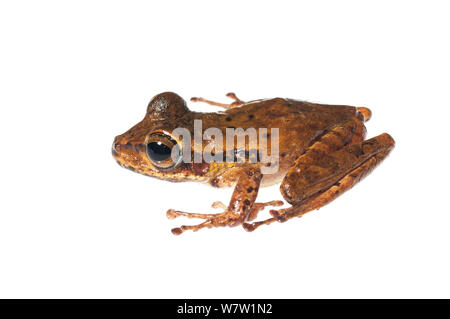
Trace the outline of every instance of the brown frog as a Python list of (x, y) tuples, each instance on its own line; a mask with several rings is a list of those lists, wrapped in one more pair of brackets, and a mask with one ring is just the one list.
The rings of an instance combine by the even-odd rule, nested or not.
[[(197, 231), (202, 228), (242, 225), (246, 231), (253, 231), (259, 226), (277, 222), (283, 222), (324, 206), (352, 187), (375, 168), (391, 152), (395, 142), (387, 132), (365, 141), (366, 128), (363, 123), (371, 118), (371, 111), (364, 107), (318, 104), (290, 99), (278, 98), (243, 102), (232, 93), (226, 95), (235, 101), (227, 105), (200, 98), (191, 98), (195, 102), (203, 102), (224, 108), (226, 111), (207, 113), (190, 111), (181, 97), (171, 91), (156, 95), (150, 102), (144, 119), (129, 130), (113, 140), (112, 153), (117, 162), (122, 166), (138, 173), (170, 181), (193, 181), (206, 182), (215, 187), (235, 186), (229, 206), (216, 202), (212, 203), (214, 208), (222, 208), (224, 212), (216, 214), (198, 214), (169, 209), (166, 215), (171, 219), (181, 216), (204, 219), (203, 224), (183, 226), (172, 229), (173, 234), (178, 235), (187, 230)], [(212, 138), (196, 142), (174, 134), (176, 128), (183, 128), (195, 136), (194, 120), (201, 120), (202, 131), (213, 127), (225, 136), (229, 129), (242, 128), (245, 136), (248, 128), (267, 129), (264, 134), (260, 134), (257, 143), (251, 144), (248, 137), (243, 147), (232, 138), (233, 144), (219, 143), (212, 143)], [(267, 206), (282, 206), (282, 201), (259, 203), (255, 202), (260, 187), (280, 182), (282, 196), (291, 206), (283, 209), (270, 210), (271, 218), (265, 220), (253, 222), (259, 212)], [(262, 145), (267, 145), (267, 149), (277, 146), (277, 153), (268, 151), (268, 155), (276, 155), (275, 161), (269, 163), (260, 156)], [(201, 156), (207, 148), (214, 157), (215, 161), (208, 161)], [(274, 172), (264, 173), (264, 167), (277, 166)], [(277, 139), (272, 138), (273, 129), (278, 129)], [(250, 160), (250, 154), (256, 154), (256, 159)], [(230, 155), (231, 161), (225, 156)]]

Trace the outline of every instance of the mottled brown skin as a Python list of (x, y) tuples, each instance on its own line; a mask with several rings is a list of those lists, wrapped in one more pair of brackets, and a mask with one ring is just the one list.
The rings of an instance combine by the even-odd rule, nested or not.
[[(307, 102), (280, 98), (243, 102), (232, 93), (227, 94), (234, 102), (230, 104), (217, 103), (200, 98), (190, 99), (226, 108), (223, 112), (207, 113), (193, 112), (188, 109), (184, 100), (174, 93), (166, 92), (154, 97), (149, 104), (144, 119), (122, 135), (116, 136), (112, 149), (112, 154), (120, 165), (142, 174), (170, 181), (195, 181), (206, 182), (216, 187), (236, 185), (228, 207), (219, 202), (213, 203), (213, 207), (223, 208), (225, 212), (217, 214), (206, 214), (188, 213), (171, 209), (166, 214), (170, 218), (181, 216), (206, 219), (202, 224), (191, 226), (182, 226), (171, 230), (176, 236), (187, 230), (196, 230), (206, 227), (233, 226), (242, 225), (247, 231), (251, 231), (264, 224), (269, 224), (275, 221), (282, 222), (322, 207), (353, 186), (387, 156), (394, 145), (394, 140), (386, 133), (365, 141), (366, 130), (363, 123), (371, 117), (370, 109), (359, 107), (315, 104)], [(182, 127), (189, 129), (193, 137), (193, 119), (202, 119), (203, 130), (212, 127), (220, 128), (224, 137), (226, 127), (243, 128), (267, 128), (269, 133), (271, 128), (279, 128), (279, 171), (275, 174), (265, 175), (261, 174), (261, 167), (266, 164), (260, 162), (256, 163), (182, 163), (170, 169), (160, 169), (149, 158), (146, 151), (147, 137), (156, 132), (169, 136), (175, 128)], [(259, 187), (281, 182), (281, 192), (285, 200), (292, 205), (289, 209), (271, 210), (272, 218), (263, 221), (250, 223), (265, 206), (282, 206), (282, 202), (255, 203)], [(196, 152), (202, 152), (207, 143), (205, 141), (200, 149), (196, 149), (196, 145), (191, 144), (192, 158)], [(267, 143), (269, 151), (271, 138), (267, 135)], [(246, 151), (251, 151), (250, 146), (246, 144)], [(217, 154), (226, 150), (214, 150)]]

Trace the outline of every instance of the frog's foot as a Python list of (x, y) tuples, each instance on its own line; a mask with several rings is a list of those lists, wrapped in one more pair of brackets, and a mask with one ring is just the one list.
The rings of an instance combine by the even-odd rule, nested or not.
[(375, 139), (386, 140), (387, 149), (375, 154), (362, 164), (350, 172), (326, 190), (310, 197), (286, 209), (274, 210), (270, 211), (272, 218), (252, 223), (244, 223), (243, 225), (244, 229), (250, 232), (262, 225), (268, 225), (274, 222), (284, 222), (295, 217), (300, 217), (309, 212), (320, 208), (326, 205), (351, 188), (372, 171), (390, 152), (394, 144), (394, 142), (391, 137), (386, 134), (383, 134), (375, 138), (364, 142), (362, 144), (370, 145), (375, 143)]
[(245, 103), (245, 102), (239, 99), (235, 94), (231, 92), (226, 94), (226, 96), (234, 100), (235, 101), (229, 104), (221, 103), (208, 100), (201, 97), (192, 97), (190, 100), (193, 102), (201, 102), (216, 106), (218, 106), (227, 109), (237, 107)]

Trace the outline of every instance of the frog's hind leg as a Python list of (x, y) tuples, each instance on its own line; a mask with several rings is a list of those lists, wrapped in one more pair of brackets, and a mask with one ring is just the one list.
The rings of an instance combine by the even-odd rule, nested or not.
[[(274, 210), (271, 211), (272, 218), (262, 221), (242, 224), (247, 231), (252, 231), (262, 225), (267, 225), (276, 222), (284, 222), (295, 217), (299, 217), (311, 211), (321, 208), (335, 199), (346, 191), (350, 189), (373, 170), (378, 164), (385, 159), (394, 146), (394, 139), (385, 133), (378, 136), (360, 143), (348, 146), (331, 154), (326, 161), (330, 161), (328, 167), (319, 167), (323, 169), (339, 170), (344, 168), (344, 174), (335, 174), (335, 179), (330, 186), (326, 187), (307, 198), (301, 201), (292, 203), (293, 206), (278, 211)], [(316, 175), (317, 180), (321, 180), (322, 176), (316, 172), (320, 171), (314, 164), (304, 169), (305, 177), (312, 172)]]
[(218, 106), (227, 109), (237, 107), (245, 103), (245, 102), (241, 100), (237, 97), (235, 93), (230, 92), (225, 95), (235, 101), (229, 104), (216, 102), (202, 98), (203, 97), (192, 97), (190, 100), (193, 102), (201, 102), (216, 106)]

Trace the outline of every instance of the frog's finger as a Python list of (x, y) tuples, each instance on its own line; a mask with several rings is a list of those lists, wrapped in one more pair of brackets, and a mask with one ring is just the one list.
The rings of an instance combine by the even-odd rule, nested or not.
[(211, 207), (215, 209), (218, 208), (220, 208), (226, 210), (227, 208), (227, 206), (220, 201), (216, 201), (212, 203)]
[(174, 219), (181, 216), (191, 218), (195, 218), (210, 219), (216, 217), (221, 214), (206, 214), (192, 213), (181, 211), (176, 210), (172, 209), (169, 209), (166, 213), (167, 218), (170, 219)]
[[(170, 209), (166, 212), (166, 216), (170, 219), (174, 219), (178, 217), (182, 216), (190, 218), (196, 218), (209, 219), (215, 217), (220, 214), (206, 214), (192, 213), (180, 211), (172, 209)], [(220, 208), (226, 211), (227, 207), (227, 206), (221, 202), (220, 201), (216, 201), (212, 203), (211, 207), (217, 209), (215, 208)]]

